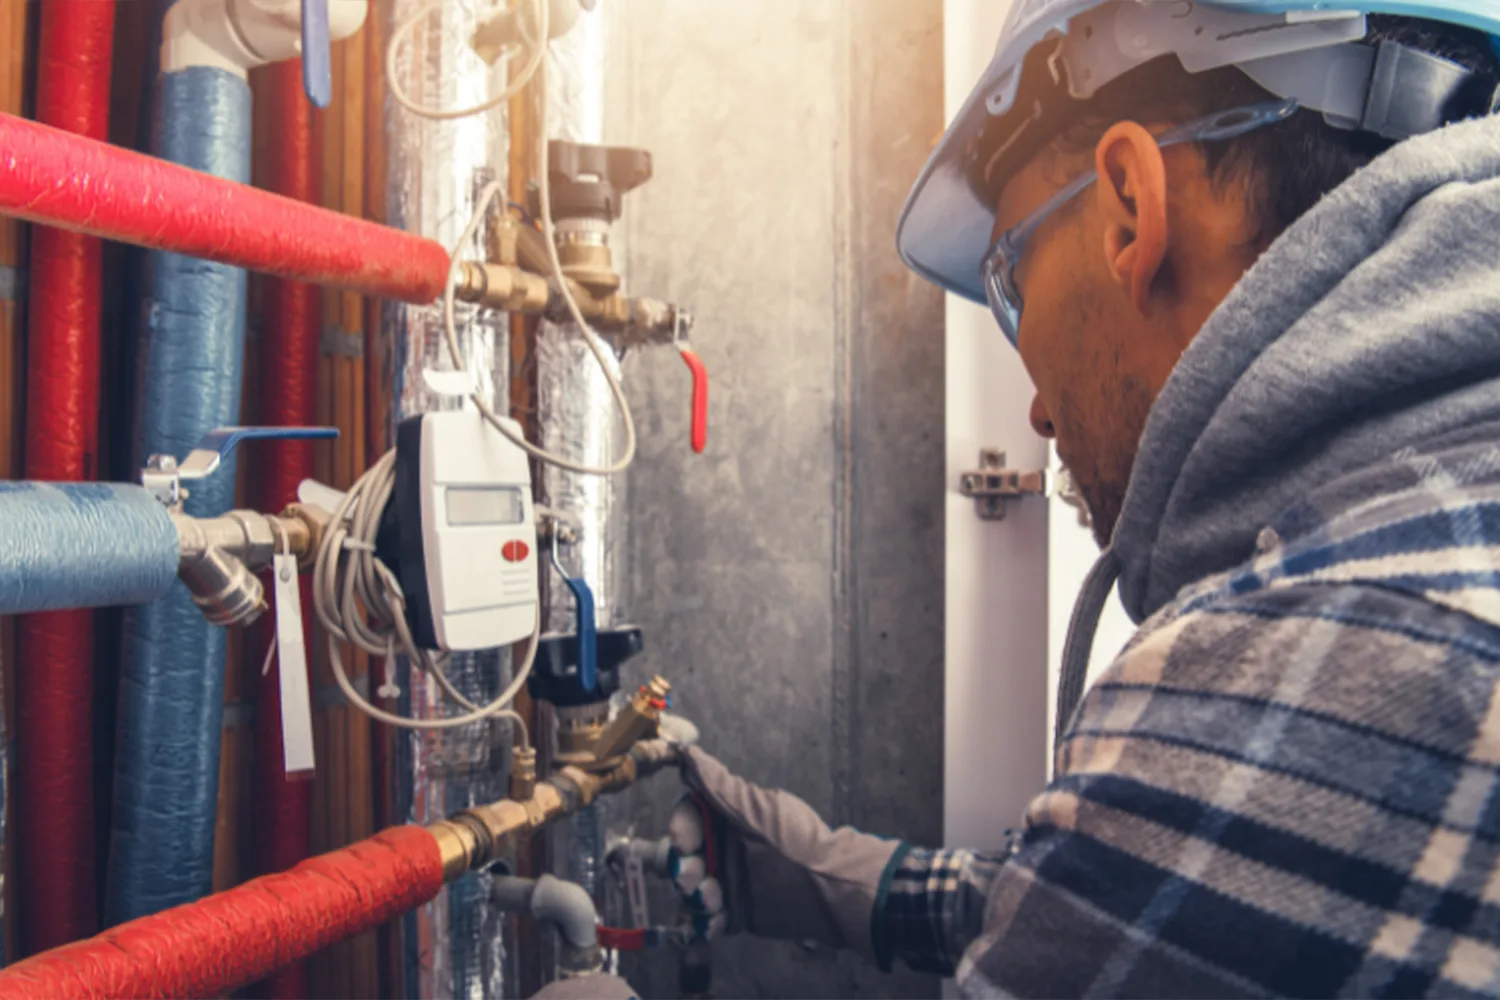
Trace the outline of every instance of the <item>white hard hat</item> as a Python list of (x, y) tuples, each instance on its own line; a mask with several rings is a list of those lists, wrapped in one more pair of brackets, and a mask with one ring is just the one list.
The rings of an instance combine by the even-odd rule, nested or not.
[[(1233, 65), (1277, 97), (1297, 99), (1302, 107), (1323, 113), (1330, 124), (1400, 139), (1442, 126), (1449, 104), (1473, 77), (1467, 69), (1445, 59), (1396, 44), (1363, 45), (1367, 14), (1393, 14), (1467, 26), (1492, 35), (1500, 54), (1500, 0), (1339, 0), (1333, 10), (1327, 0), (1015, 0), (988, 68), (950, 125), (915, 184), (898, 225), (898, 250), (909, 267), (942, 287), (980, 303), (985, 302), (979, 271), (992, 239), (993, 207), (986, 196), (1048, 137), (1048, 117), (1055, 125), (1066, 102), (1084, 99), (1129, 70), (1162, 55), (1175, 54), (1190, 74)], [(1489, 93), (1481, 110), (1493, 110), (1495, 94)]]

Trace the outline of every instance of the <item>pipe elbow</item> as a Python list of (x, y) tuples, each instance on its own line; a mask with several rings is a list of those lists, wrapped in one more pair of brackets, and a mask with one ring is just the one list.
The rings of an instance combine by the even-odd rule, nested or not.
[(581, 950), (593, 949), (597, 944), (597, 915), (593, 900), (580, 885), (544, 873), (536, 882), (530, 894), (530, 911), (535, 919), (549, 923), (557, 927), (564, 940), (570, 947)]
[[(176, 0), (164, 19), (160, 63), (163, 74), (192, 67), (211, 67), (224, 70), (244, 79), (251, 68), (299, 56), (301, 48), (300, 0)], [(329, 29), (332, 42), (349, 37), (363, 25), (368, 11), (368, 0), (329, 0)]]

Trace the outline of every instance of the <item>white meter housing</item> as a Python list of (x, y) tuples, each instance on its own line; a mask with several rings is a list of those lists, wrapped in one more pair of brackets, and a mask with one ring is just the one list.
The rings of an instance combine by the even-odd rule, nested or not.
[(536, 628), (539, 605), (536, 536), (529, 463), (526, 454), (474, 411), (428, 413), (405, 421), (398, 427), (395, 497), (401, 583), (407, 602), (407, 618), (418, 646), (453, 651), (488, 649), (528, 638)]

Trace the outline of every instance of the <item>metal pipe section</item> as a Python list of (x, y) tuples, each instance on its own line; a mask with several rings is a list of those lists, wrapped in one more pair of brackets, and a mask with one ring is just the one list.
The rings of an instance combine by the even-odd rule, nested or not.
[[(94, 668), (93, 614), (87, 609), (32, 615), (19, 621), (19, 653), (15, 678), (18, 752), (17, 791), (21, 947), (24, 953), (38, 952), (97, 932), (92, 700)], [(99, 239), (40, 226), (32, 235), (25, 478), (72, 482), (97, 476), (100, 389), (102, 247)], [(111, 0), (55, 0), (40, 8), (36, 117), (41, 122), (97, 140), (107, 137), (115, 3)]]
[(170, 591), (177, 576), (179, 560), (178, 533), (167, 510), (141, 486), (107, 483), (54, 483), (0, 481), (0, 615), (65, 609), (137, 604), (155, 600)]
[[(542, 322), (537, 339), (538, 394), (542, 445), (549, 450), (593, 466), (608, 465), (620, 453), (624, 437), (608, 383), (578, 329), (570, 323)], [(624, 476), (582, 476), (547, 467), (542, 476), (544, 502), (579, 526), (577, 541), (563, 554), (566, 570), (585, 579), (594, 593), (597, 627), (608, 628), (624, 621), (626, 574), (624, 555), (628, 550)], [(596, 144), (604, 142), (606, 17), (597, 9), (583, 13), (574, 29), (552, 44), (546, 82), (548, 138)], [(597, 895), (603, 843), (602, 817), (590, 810), (559, 834), (554, 856), (564, 860), (564, 875)], [(547, 574), (546, 631), (573, 631), (574, 604), (569, 590), (557, 574)]]
[[(385, 110), (388, 181), (386, 218), (391, 224), (455, 250), (458, 257), (482, 261), (492, 225), (482, 225), (472, 246), (456, 246), (484, 185), (504, 178), (508, 144), (505, 108), (451, 121), (424, 120), (389, 101)], [(408, 916), (403, 925), (403, 978), (397, 989), (411, 998), (506, 995), (507, 919), (490, 898), (488, 874), (479, 873)], [(457, 729), (423, 733), (405, 731), (395, 735), (394, 796), (398, 817), (422, 824), (437, 820), (465, 806), (495, 800), (506, 792), (505, 766), (510, 742), (507, 723), (484, 721)], [(485, 0), (454, 0), (438, 5), (401, 49), (396, 73), (413, 99), (430, 106), (471, 106), (491, 96), (506, 81), (507, 63), (491, 68), (474, 55), (468, 41), (492, 5)], [(468, 406), (464, 399), (435, 393), (423, 376), (428, 369), (449, 370), (440, 306), (386, 304), (382, 319), (394, 349), (395, 418)], [(504, 315), (461, 302), (455, 310), (458, 341), (472, 373), (498, 413), (508, 412), (509, 362), (508, 322)], [(464, 695), (481, 704), (493, 698), (509, 675), (510, 658), (503, 650), (450, 656), (445, 672)], [(403, 690), (401, 710), (427, 719), (447, 714), (446, 702), (436, 685), (403, 667), (399, 679)], [(415, 14), (428, 0), (395, 0), (379, 9), (395, 26)]]
[[(128, 611), (124, 620), (111, 837), (105, 899), (106, 925), (113, 925), (196, 899), (211, 891), (226, 645), (226, 631), (206, 622), (185, 587), (175, 587), (160, 601)], [(233, 183), (249, 180), (252, 100), (246, 81), (218, 67), (192, 66), (159, 77), (154, 143), (164, 159), (193, 169), (160, 171), (149, 159), (118, 151), (140, 170), (103, 184), (98, 161), (49, 160), (32, 166), (31, 175), (52, 171), (56, 195), (40, 197), (41, 204), (84, 206), (95, 218), (120, 220), (122, 202), (150, 212), (150, 232), (177, 232), (184, 243), (200, 247), (207, 232), (234, 243), (240, 228), (274, 227), (270, 218), (258, 215)], [(150, 297), (142, 336), (135, 468), (150, 454), (185, 456), (209, 430), (236, 422), (240, 409), (246, 286), (244, 270), (170, 253), (156, 253), (148, 263)], [(184, 509), (194, 516), (216, 516), (232, 506), (236, 473), (232, 457), (211, 477), (196, 483)], [(172, 176), (183, 177), (183, 189), (161, 187)], [(10, 157), (11, 163), (36, 150), (33, 144)], [(215, 204), (199, 200), (212, 191), (224, 198)], [(74, 183), (72, 171), (82, 171), (87, 183)], [(296, 249), (286, 240), (279, 240), (289, 255)]]
[(0, 113), (0, 214), (85, 234), (255, 270), (273, 275), (416, 303), (430, 303), (442, 295), (449, 258), (441, 245), (405, 232), (262, 191), (207, 171), (148, 156)]
[[(322, 301), (319, 290), (313, 285), (280, 278), (266, 282), (259, 424), (274, 426), (308, 426), (317, 423), (317, 389)], [(255, 801), (261, 829), (256, 841), (260, 873), (285, 871), (308, 856), (311, 846), (312, 781), (287, 779), (282, 738), (280, 668), (263, 672), (257, 685), (255, 739)], [(318, 200), (320, 168), (310, 104), (303, 91), (301, 59), (276, 63), (266, 69), (267, 88), (263, 95), (273, 109), (268, 189), (307, 204)], [(308, 440), (268, 441), (258, 455), (254, 507), (275, 511), (296, 500), (299, 483), (314, 474), (313, 442)], [(261, 995), (282, 998), (306, 997), (310, 989), (305, 964), (294, 962), (260, 984)], [(265, 649), (274, 639), (275, 622), (268, 622), (255, 633), (252, 649)], [(309, 577), (299, 582), (303, 607), (312, 607)], [(311, 614), (303, 619), (305, 647), (312, 648)]]

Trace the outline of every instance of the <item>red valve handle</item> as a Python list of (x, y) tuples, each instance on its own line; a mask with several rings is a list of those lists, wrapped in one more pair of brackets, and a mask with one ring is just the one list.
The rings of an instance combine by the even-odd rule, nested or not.
[(631, 929), (600, 926), (597, 930), (599, 947), (621, 951), (643, 951), (646, 947), (646, 929), (642, 928)]
[(678, 348), (692, 375), (691, 428), (691, 444), (695, 453), (701, 453), (705, 450), (707, 438), (708, 396), (708, 373), (702, 360), (687, 344), (679, 344)]

